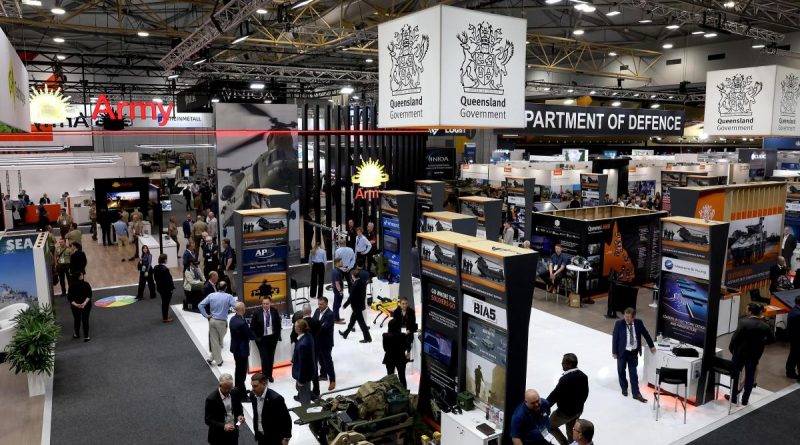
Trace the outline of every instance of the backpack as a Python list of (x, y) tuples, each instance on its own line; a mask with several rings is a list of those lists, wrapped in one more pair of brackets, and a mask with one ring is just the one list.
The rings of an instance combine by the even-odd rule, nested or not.
[(367, 382), (360, 386), (354, 398), (359, 402), (359, 418), (363, 420), (370, 420), (380, 418), (385, 416), (387, 407), (387, 394), (391, 395), (392, 390), (398, 390), (405, 391), (402, 387), (396, 374), (391, 374), (375, 382)]

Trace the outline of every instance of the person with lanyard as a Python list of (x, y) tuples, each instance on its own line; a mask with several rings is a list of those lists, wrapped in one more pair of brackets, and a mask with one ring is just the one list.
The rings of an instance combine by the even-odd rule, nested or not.
[[(209, 295), (200, 302), (198, 306), (200, 313), (209, 320), (209, 324), (211, 357), (206, 360), (209, 364), (216, 364), (217, 367), (222, 366), (223, 361), (221, 355), (222, 348), (228, 325), (228, 314), (235, 305), (237, 301), (231, 294), (227, 293), (227, 283), (220, 281), (218, 286), (219, 290)], [(206, 311), (210, 308), (210, 313)]]
[(548, 292), (552, 292), (559, 284), (564, 275), (567, 263), (566, 255), (563, 255), (561, 243), (557, 242), (554, 247), (554, 253), (551, 255), (547, 270), (540, 274), (540, 278), (546, 283)]
[(309, 256), (309, 260), (311, 264), (310, 298), (313, 299), (323, 296), (323, 287), (324, 283), (325, 267), (327, 260), (327, 254), (321, 243), (317, 241), (311, 251)]
[(137, 268), (139, 272), (139, 278), (137, 294), (136, 300), (142, 300), (145, 284), (147, 284), (150, 294), (150, 298), (152, 299), (156, 298), (155, 288), (155, 284), (153, 276), (153, 268), (152, 255), (146, 245), (142, 245), (142, 249), (141, 258), (137, 264)]
[(215, 271), (219, 269), (219, 249), (211, 235), (207, 235), (202, 246), (204, 265), (203, 271), (205, 276), (209, 275), (211, 271)]
[(73, 219), (71, 215), (67, 214), (67, 209), (62, 207), (61, 213), (57, 220), (57, 224), (59, 227), (61, 237), (64, 238), (70, 229), (73, 222)]
[(198, 260), (194, 252), (195, 248), (194, 243), (190, 238), (185, 250), (182, 256), (182, 260), (184, 272), (185, 273), (188, 269), (192, 263), (198, 261)]
[(372, 249), (372, 245), (369, 241), (369, 239), (365, 236), (361, 227), (358, 227), (356, 230), (357, 235), (356, 238), (356, 246), (355, 250), (357, 255), (356, 262), (360, 265), (366, 265), (367, 257)]
[(70, 256), (70, 252), (67, 246), (65, 239), (61, 238), (58, 241), (55, 251), (55, 259), (57, 276), (61, 286), (62, 292), (62, 296), (67, 296), (67, 276), (69, 272)]
[(538, 392), (532, 389), (528, 389), (525, 393), (524, 400), (514, 411), (511, 419), (510, 434), (513, 445), (545, 445), (551, 443), (545, 438), (549, 435), (550, 423), (549, 417), (550, 411), (550, 403), (545, 399), (541, 399)]
[(334, 297), (333, 310), (335, 322), (337, 324), (345, 324), (345, 320), (340, 315), (339, 311), (341, 307), (343, 299), (344, 277), (343, 278), (344, 273), (342, 270), (342, 261), (340, 257), (334, 261), (331, 273), (331, 286), (333, 291)]
[(260, 372), (251, 376), (251, 385), (252, 389), (251, 398), (255, 440), (258, 445), (288, 445), (291, 438), (292, 420), (283, 397), (272, 389), (268, 389), (267, 377)]
[(409, 308), (409, 302), (407, 297), (400, 297), (398, 306), (393, 313), (393, 318), (399, 321), (399, 327), (406, 340), (406, 357), (409, 361), (413, 361), (411, 354), (414, 334), (417, 330), (416, 315), (414, 311)]
[(244, 318), (246, 308), (244, 302), (237, 302), (235, 305), (235, 314), (230, 320), (230, 333), (231, 337), (230, 344), (230, 351), (234, 356), (235, 370), (234, 374), (235, 380), (235, 387), (242, 395), (246, 394), (245, 382), (248, 368), (248, 364), (250, 352), (250, 341), (256, 340), (256, 336), (250, 328)]
[(618, 379), (623, 397), (628, 397), (628, 381), (625, 374), (626, 366), (630, 377), (630, 384), (633, 398), (643, 403), (648, 402), (640, 393), (637, 370), (638, 364), (638, 357), (642, 352), (642, 337), (644, 337), (652, 353), (656, 352), (655, 346), (649, 333), (641, 320), (635, 318), (636, 310), (628, 307), (624, 312), (624, 319), (616, 322), (612, 336), (612, 356), (617, 362)]
[(282, 340), (281, 335), (281, 320), (280, 315), (276, 308), (272, 307), (272, 301), (270, 296), (262, 297), (261, 307), (254, 312), (250, 323), (250, 329), (254, 332), (256, 337), (255, 341), (258, 349), (261, 361), (261, 372), (265, 375), (269, 382), (273, 382), (273, 369), (275, 352), (277, 347), (277, 343)]

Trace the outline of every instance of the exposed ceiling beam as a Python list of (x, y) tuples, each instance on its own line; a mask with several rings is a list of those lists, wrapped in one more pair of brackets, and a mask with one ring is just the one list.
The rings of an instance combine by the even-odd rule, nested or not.
[(7, 17), (13, 17), (22, 18), (22, 11), (21, 6), (18, 0), (0, 0), (0, 16)]

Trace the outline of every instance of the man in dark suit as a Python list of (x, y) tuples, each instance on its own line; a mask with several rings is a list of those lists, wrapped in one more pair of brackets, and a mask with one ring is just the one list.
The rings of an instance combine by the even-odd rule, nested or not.
[(217, 284), (219, 280), (218, 272), (212, 271), (208, 276), (206, 281), (203, 286), (202, 293), (204, 298), (213, 293), (217, 291)]
[(233, 445), (238, 444), (238, 431), (237, 422), (245, 422), (241, 400), (241, 396), (237, 391), (233, 391), (234, 385), (233, 377), (229, 374), (222, 374), (219, 378), (219, 387), (212, 392), (205, 400), (205, 423), (209, 427), (208, 436), (208, 444), (213, 445)]
[(235, 386), (243, 398), (246, 393), (245, 381), (247, 373), (250, 349), (249, 342), (252, 340), (256, 340), (256, 336), (248, 326), (244, 318), (246, 308), (244, 302), (237, 302), (235, 305), (235, 315), (230, 319), (229, 324), (231, 336), (230, 347), (230, 351), (233, 353), (235, 365)]
[(317, 359), (320, 369), (319, 380), (329, 380), (328, 390), (331, 391), (335, 389), (335, 383), (336, 379), (332, 357), (332, 349), (334, 345), (334, 328), (335, 318), (333, 312), (329, 307), (327, 297), (320, 296), (318, 302), (318, 307), (315, 311), (312, 320), (319, 325), (318, 332), (316, 338)]
[(256, 344), (258, 348), (261, 361), (261, 373), (265, 375), (269, 382), (274, 382), (273, 375), (273, 365), (277, 342), (281, 341), (281, 319), (277, 310), (271, 307), (271, 297), (262, 297), (262, 303), (261, 308), (257, 309), (253, 315), (250, 326), (256, 337)]
[(298, 392), (296, 399), (302, 405), (306, 405), (310, 404), (312, 396), (311, 389), (312, 382), (318, 378), (317, 371), (314, 340), (310, 334), (309, 325), (305, 319), (301, 319), (294, 323), (294, 329), (298, 336), (293, 355), (292, 362), (292, 377), (295, 379)]
[(630, 381), (633, 398), (643, 403), (648, 402), (641, 394), (639, 389), (637, 369), (638, 363), (638, 357), (642, 352), (641, 338), (644, 337), (651, 352), (655, 352), (655, 347), (651, 337), (641, 320), (635, 319), (635, 309), (627, 308), (624, 312), (624, 318), (615, 322), (612, 338), (612, 357), (617, 360), (617, 366), (619, 381), (623, 396), (628, 397), (628, 383), (625, 373), (626, 366), (630, 377)]
[(407, 359), (413, 362), (410, 352), (412, 348), (414, 335), (418, 328), (416, 320), (416, 315), (413, 309), (409, 308), (409, 303), (407, 297), (400, 297), (398, 306), (393, 313), (393, 318), (399, 321), (401, 329), (401, 333), (405, 334), (406, 344)]
[[(745, 371), (744, 390), (742, 397), (742, 404), (747, 406), (754, 383), (756, 368), (763, 353), (765, 345), (776, 341), (773, 332), (761, 315), (763, 311), (763, 306), (756, 303), (749, 303), (747, 307), (747, 316), (739, 320), (739, 324), (730, 341), (729, 349), (732, 354), (731, 368), (739, 374), (743, 367)], [(732, 390), (732, 402), (737, 404), (738, 386)]]
[(291, 437), (292, 423), (290, 415), (282, 396), (276, 392), (267, 388), (267, 378), (264, 374), (258, 373), (251, 377), (252, 395), (251, 400), (253, 411), (253, 420), (256, 443), (260, 445), (287, 445)]
[(352, 306), (352, 312), (349, 324), (345, 331), (338, 331), (345, 340), (357, 322), (364, 337), (359, 343), (369, 343), (372, 341), (368, 327), (363, 317), (363, 312), (366, 308), (366, 285), (369, 278), (368, 273), (363, 274), (363, 276), (357, 268), (350, 271), (351, 276), (354, 284), (350, 287), (348, 300), (344, 303), (343, 307)]
[[(316, 342), (319, 329), (319, 322), (313, 319), (311, 307), (310, 303), (306, 303), (302, 305), (301, 310), (293, 315), (293, 323), (300, 319), (306, 320), (308, 324), (309, 328), (309, 332)], [(295, 331), (290, 334), (290, 341), (295, 344), (298, 335)]]
[(782, 244), (781, 255), (786, 261), (786, 267), (791, 270), (792, 266), (792, 259), (793, 253), (797, 246), (797, 241), (793, 234), (791, 228), (785, 225), (784, 230), (784, 235), (782, 240)]
[[(550, 432), (561, 445), (565, 445), (569, 443), (566, 437), (571, 437), (575, 423), (582, 413), (584, 405), (589, 393), (588, 378), (578, 367), (578, 360), (576, 354), (568, 353), (562, 357), (562, 365), (563, 373), (557, 385), (547, 398), (551, 406), (557, 405), (557, 409), (550, 415)], [(562, 425), (566, 425), (566, 436), (558, 429)]]
[(786, 377), (797, 379), (800, 378), (798, 371), (800, 367), (800, 296), (795, 297), (795, 304), (788, 315), (787, 324), (787, 331), (790, 344), (790, 350), (786, 364)]

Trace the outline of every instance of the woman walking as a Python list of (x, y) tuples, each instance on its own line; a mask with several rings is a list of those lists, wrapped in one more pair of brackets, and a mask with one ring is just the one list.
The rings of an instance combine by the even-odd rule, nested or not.
[(323, 295), (323, 290), (325, 271), (325, 267), (327, 260), (327, 254), (320, 242), (316, 242), (310, 253), (311, 271), (310, 296), (312, 299), (324, 296)]
[(67, 296), (74, 319), (73, 339), (78, 339), (80, 335), (81, 325), (83, 330), (84, 343), (90, 341), (89, 330), (89, 317), (92, 305), (91, 300), (92, 292), (92, 288), (84, 279), (84, 274), (79, 272), (73, 275), (71, 285)]
[(169, 315), (169, 308), (174, 288), (174, 283), (169, 270), (166, 265), (167, 259), (167, 254), (160, 254), (158, 260), (158, 265), (153, 268), (153, 273), (157, 288), (162, 300), (161, 310), (162, 316), (162, 322), (167, 323), (174, 321)]
[(152, 299), (156, 298), (155, 287), (155, 283), (153, 277), (153, 267), (152, 256), (147, 246), (143, 245), (141, 249), (140, 261), (136, 264), (139, 271), (139, 282), (136, 300), (142, 300), (145, 284), (147, 283), (150, 294), (150, 298)]

